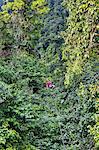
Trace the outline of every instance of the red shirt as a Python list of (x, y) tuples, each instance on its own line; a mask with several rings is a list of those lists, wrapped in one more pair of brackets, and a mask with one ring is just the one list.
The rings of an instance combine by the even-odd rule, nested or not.
[(46, 88), (52, 88), (56, 86), (51, 82), (51, 81), (47, 81), (46, 84)]

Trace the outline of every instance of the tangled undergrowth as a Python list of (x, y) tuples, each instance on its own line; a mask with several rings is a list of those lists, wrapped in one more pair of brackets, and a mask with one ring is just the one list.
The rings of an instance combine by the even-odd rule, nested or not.
[[(0, 150), (78, 150), (98, 150), (99, 146), (99, 134), (98, 127), (99, 129), (98, 104), (98, 82), (99, 78), (98, 71), (98, 36), (97, 1), (91, 0), (76, 0), (78, 1), (72, 0), (67, 1), (57, 0), (54, 1), (50, 0), (34, 0), (19, 0), (10, 1), (0, 8), (0, 30), (1, 28), (0, 37)], [(45, 86), (47, 81), (51, 81), (56, 86), (52, 88), (48, 88)], [(54, 27), (54, 21), (57, 20), (55, 30)], [(65, 13), (69, 13), (65, 21)], [(49, 24), (49, 18), (54, 19)], [(47, 28), (50, 26), (49, 31)], [(47, 7), (50, 6), (50, 9)], [(60, 31), (64, 30), (64, 32)]]

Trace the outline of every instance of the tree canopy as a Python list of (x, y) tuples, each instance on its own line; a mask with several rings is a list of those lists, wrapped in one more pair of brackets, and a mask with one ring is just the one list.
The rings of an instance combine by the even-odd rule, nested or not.
[[(99, 119), (98, 115), (99, 111), (98, 86), (99, 75), (98, 50), (99, 30), (98, 19), (98, 0), (1, 0), (0, 3), (0, 150), (75, 150), (99, 150)], [(47, 85), (49, 82), (52, 86)]]

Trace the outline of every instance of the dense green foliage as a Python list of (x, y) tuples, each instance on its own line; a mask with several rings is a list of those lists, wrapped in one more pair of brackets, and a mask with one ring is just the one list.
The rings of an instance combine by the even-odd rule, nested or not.
[[(9, 148), (16, 149), (34, 149), (33, 145), (30, 142), (28, 138), (32, 136), (32, 131), (30, 130), (33, 130), (35, 114), (33, 113), (38, 109), (35, 103), (33, 107), (33, 102), (33, 91), (35, 85), (32, 87), (29, 86), (33, 79), (34, 81), (37, 76), (41, 83), (42, 80), (39, 78), (40, 74), (40, 66), (34, 66), (36, 63), (35, 59), (30, 57), (25, 54), (22, 53), (22, 55), (13, 58), (8, 62), (10, 63), (6, 62), (5, 63), (1, 61), (0, 70), (0, 95), (1, 93), (0, 101), (1, 105), (0, 114), (0, 124), (1, 125), (0, 130), (0, 149), (11, 149)], [(39, 69), (35, 73), (35, 67)]]
[(8, 48), (8, 50), (10, 45), (10, 50), (15, 51), (13, 50), (19, 51), (20, 49), (24, 49), (30, 51), (28, 52), (32, 51), (34, 54), (34, 47), (40, 35), (40, 27), (42, 24), (40, 18), (44, 13), (47, 13), (48, 9), (47, 5), (46, 7), (46, 3), (44, 0), (40, 1), (39, 0), (28, 2), (24, 0), (16, 0), (13, 2), (9, 2), (6, 4), (2, 6), (3, 11), (0, 14), (0, 18), (1, 22), (0, 23), (0, 27), (2, 31), (2, 33), (0, 33), (0, 46), (3, 50)]
[[(65, 61), (66, 69), (65, 80), (64, 82), (67, 89), (70, 88), (70, 90), (73, 86), (75, 90), (75, 92), (78, 96), (76, 89), (78, 87), (80, 91), (79, 94), (79, 98), (83, 100), (84, 102), (84, 99), (90, 102), (90, 101), (94, 103), (96, 102), (98, 97), (97, 93), (98, 93), (97, 89), (98, 85), (97, 86), (98, 80), (98, 55), (97, 57), (98, 51), (98, 39), (99, 41), (98, 34), (98, 17), (97, 13), (98, 7), (98, 2), (93, 0), (88, 0), (90, 1), (84, 0), (83, 1), (77, 0), (79, 1), (71, 0), (64, 0), (64, 6), (69, 9), (69, 13), (70, 15), (68, 19), (68, 28), (65, 33), (64, 31), (62, 34), (64, 38), (65, 42), (63, 50), (63, 60)], [(95, 138), (96, 142), (96, 147), (98, 147), (99, 145), (98, 134), (98, 128), (97, 129)], [(85, 126), (86, 126), (87, 129), (87, 123)], [(86, 104), (86, 102), (83, 103)], [(87, 149), (87, 147), (84, 148)], [(92, 113), (92, 108), (91, 111)], [(98, 119), (97, 122), (99, 121)], [(97, 125), (98, 126), (98, 122)]]
[[(91, 0), (49, 0), (9, 0), (9, 2), (2, 6), (2, 10), (0, 13), (0, 87), (0, 150), (75, 150), (95, 150), (99, 148), (99, 120), (98, 113), (99, 109), (98, 90), (98, 55), (97, 57), (98, 49), (98, 28), (97, 1)], [(50, 80), (55, 84), (55, 88), (46, 88), (46, 82)]]
[[(44, 26), (41, 33), (41, 38), (39, 40), (39, 45), (38, 43), (37, 48), (42, 52), (43, 50), (43, 54), (45, 51), (45, 56), (48, 55), (48, 57), (46, 57), (46, 58), (48, 62), (48, 58), (51, 62), (52, 58), (55, 58), (55, 54), (56, 54), (60, 55), (61, 53), (61, 52), (60, 48), (63, 42), (64, 42), (62, 36), (60, 36), (60, 32), (64, 30), (65, 28), (64, 24), (66, 21), (66, 16), (68, 15), (67, 11), (63, 8), (62, 4), (63, 0), (46, 0), (48, 1), (48, 5), (50, 9), (49, 13), (45, 15), (43, 21), (44, 19)], [(61, 59), (63, 58), (58, 58)]]

